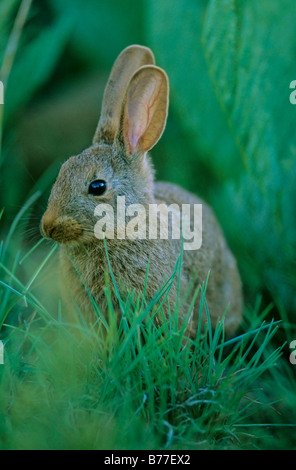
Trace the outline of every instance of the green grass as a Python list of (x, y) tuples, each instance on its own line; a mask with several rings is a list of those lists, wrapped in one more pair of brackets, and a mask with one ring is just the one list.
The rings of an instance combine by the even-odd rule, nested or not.
[[(278, 446), (291, 447), (293, 440), (294, 399), (295, 385), (291, 366), (274, 340), (281, 322), (263, 321), (270, 309), (261, 312), (259, 303), (252, 312), (245, 311), (245, 322), (239, 336), (225, 342), (223, 320), (214, 331), (210, 326), (203, 333), (199, 328), (195, 341), (185, 338), (184, 328), (177, 328), (178, 311), (171, 306), (171, 316), (166, 320), (162, 314), (162, 302), (169, 302), (170, 282), (177, 282), (181, 263), (177, 264), (175, 272), (170, 280), (152, 301), (146, 302), (144, 291), (140, 297), (131, 292), (126, 297), (120, 296), (111, 268), (107, 279), (106, 294), (116, 291), (121, 307), (121, 319), (119, 328), (111, 300), (107, 314), (97, 309), (97, 323), (89, 326), (76, 309), (77, 322), (70, 324), (65, 320), (57, 292), (46, 291), (55, 296), (54, 307), (49, 308), (39, 298), (48, 287), (47, 273), (53, 271), (56, 277), (57, 246), (47, 246), (41, 241), (25, 253), (18, 252), (13, 258), (8, 248), (17, 237), (17, 226), (37, 196), (33, 196), (18, 214), (6, 239), (1, 245), (0, 264), (0, 315), (5, 353), (5, 364), (0, 366), (0, 448), (5, 449), (210, 449), (275, 448), (275, 438)], [(201, 289), (202, 303), (206, 303), (206, 284)], [(22, 281), (20, 270), (26, 273)]]

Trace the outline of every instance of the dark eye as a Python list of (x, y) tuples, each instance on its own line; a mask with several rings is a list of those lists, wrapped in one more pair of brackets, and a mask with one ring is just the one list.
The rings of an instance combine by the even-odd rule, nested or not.
[(94, 180), (89, 186), (89, 188), (88, 193), (94, 195), (99, 196), (104, 194), (107, 188), (107, 185), (105, 181), (101, 180)]

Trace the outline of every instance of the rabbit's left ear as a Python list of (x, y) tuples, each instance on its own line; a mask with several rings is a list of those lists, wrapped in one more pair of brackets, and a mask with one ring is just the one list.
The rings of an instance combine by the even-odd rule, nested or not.
[(118, 129), (123, 100), (130, 80), (134, 73), (142, 66), (155, 63), (154, 55), (150, 49), (146, 47), (138, 45), (132, 45), (123, 50), (117, 58), (112, 68), (110, 76), (104, 92), (101, 115), (99, 122), (93, 141), (94, 144), (99, 143), (103, 143), (112, 144), (115, 136)]
[(169, 93), (169, 87), (167, 75), (161, 68), (151, 65), (147, 65), (140, 68), (133, 76), (130, 81), (123, 104), (119, 137), (124, 143), (126, 154), (131, 155), (136, 151), (144, 153), (152, 148), (160, 138), (165, 128), (168, 111)]

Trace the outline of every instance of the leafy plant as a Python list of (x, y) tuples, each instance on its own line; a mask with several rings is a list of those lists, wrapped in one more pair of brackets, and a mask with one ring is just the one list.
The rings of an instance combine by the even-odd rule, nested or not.
[[(149, 4), (150, 40), (159, 60), (168, 72), (171, 80), (173, 109), (186, 137), (183, 153), (188, 146), (195, 148), (195, 157), (202, 161), (205, 168), (196, 173), (196, 191), (202, 178), (214, 175), (203, 194), (215, 207), (232, 247), (238, 256), (242, 273), (250, 292), (267, 291), (275, 303), (289, 311), (292, 320), (295, 312), (296, 260), (296, 222), (294, 206), (295, 194), (294, 176), (296, 167), (295, 148), (295, 111), (289, 102), (289, 85), (294, 73), (293, 57), (295, 48), (295, 37), (294, 33), (295, 13), (290, 0), (282, 2), (226, 0), (157, 2), (152, 0)], [(192, 172), (190, 161), (186, 161), (186, 173)]]
[(119, 54), (120, 50), (133, 43), (143, 43), (143, 26), (144, 21), (143, 10), (143, 0), (127, 0), (123, 3), (121, 0), (102, 0), (98, 4), (97, 0), (88, 0), (88, 3), (81, 0), (65, 0), (62, 2), (58, 0), (50, 0), (50, 6), (57, 15), (62, 18), (71, 19), (75, 26), (75, 34), (72, 39), (71, 46), (76, 57), (80, 59), (88, 68), (107, 67), (111, 67), (115, 57)]

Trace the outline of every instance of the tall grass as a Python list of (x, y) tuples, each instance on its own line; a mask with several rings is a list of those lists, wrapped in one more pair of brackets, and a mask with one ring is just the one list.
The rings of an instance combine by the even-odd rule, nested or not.
[[(111, 290), (117, 294), (121, 307), (120, 326), (111, 301), (107, 312), (101, 312), (97, 307), (97, 323), (88, 325), (73, 303), (77, 321), (68, 324), (56, 292), (56, 308), (48, 309), (36, 294), (35, 287), (39, 282), (40, 292), (49, 287), (41, 274), (56, 267), (56, 245), (47, 248), (41, 240), (27, 253), (18, 252), (8, 268), (5, 258), (9, 246), (7, 242), (14, 237), (21, 214), (14, 222), (1, 251), (0, 314), (6, 363), (0, 367), (0, 448), (8, 449), (213, 449), (267, 447), (271, 435), (268, 427), (274, 426), (278, 398), (270, 392), (282, 379), (281, 375), (283, 368), (282, 347), (274, 347), (272, 340), (279, 327), (279, 322), (263, 322), (268, 311), (247, 313), (248, 323), (238, 337), (225, 341), (223, 320), (214, 330), (209, 324), (204, 333), (199, 329), (194, 341), (185, 337), (185, 325), (179, 329), (176, 319), (178, 311), (171, 305), (171, 318), (165, 319), (162, 314), (162, 302), (169, 302), (169, 283), (149, 302), (145, 297), (145, 290), (140, 296), (131, 291), (126, 297), (121, 296), (110, 265), (106, 290), (107, 297), (111, 299)], [(201, 285), (202, 304), (206, 304), (206, 285)], [(178, 277), (180, 264), (177, 265), (170, 282)], [(25, 281), (20, 279), (20, 266), (27, 273)], [(39, 264), (33, 268), (33, 257), (39, 257)], [(22, 215), (29, 209), (32, 199), (24, 207)], [(269, 421), (262, 424), (262, 415)], [(291, 426), (292, 422), (282, 423)]]
[[(4, 87), (7, 85), (12, 68), (18, 48), (22, 32), (28, 16), (33, 0), (22, 0), (17, 14), (2, 58), (2, 62), (0, 70), (0, 79), (3, 83)], [(4, 0), (2, 15), (2, 21), (0, 24), (0, 29), (5, 21), (10, 15), (10, 8), (14, 8), (15, 1), (8, 2)], [(0, 108), (0, 166), (1, 168), (2, 157), (2, 145), (3, 131), (4, 109), (3, 104)]]

